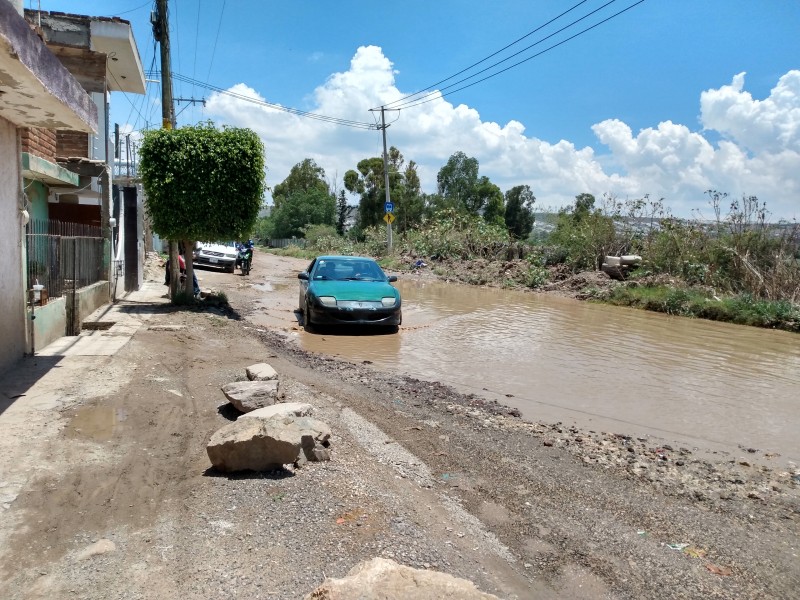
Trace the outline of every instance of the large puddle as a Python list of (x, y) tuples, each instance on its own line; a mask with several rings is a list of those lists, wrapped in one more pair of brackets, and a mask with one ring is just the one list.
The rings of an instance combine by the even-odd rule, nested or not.
[(78, 438), (97, 442), (110, 440), (115, 433), (120, 429), (127, 418), (127, 413), (122, 409), (106, 406), (85, 406), (77, 409), (67, 425), (65, 431), (66, 436), (72, 438)]
[(299, 341), (302, 348), (354, 361), (370, 360), (376, 368), (442, 382), (519, 408), (526, 418), (570, 422), (591, 429), (632, 433), (650, 433), (695, 445), (738, 451), (738, 445), (776, 452), (787, 458), (800, 458), (800, 337), (789, 333), (689, 319), (534, 294), (437, 283), (400, 280), (405, 319), (398, 335), (350, 335), (337, 332), (301, 333)]

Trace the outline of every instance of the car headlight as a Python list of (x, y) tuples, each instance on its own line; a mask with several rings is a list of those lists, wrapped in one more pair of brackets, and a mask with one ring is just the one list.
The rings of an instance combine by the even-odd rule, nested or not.
[(332, 296), (320, 296), (318, 299), (320, 303), (324, 306), (329, 307), (336, 307), (337, 305), (336, 298)]
[(393, 297), (382, 297), (381, 302), (382, 306), (386, 307), (390, 307), (395, 305), (396, 303), (396, 298), (392, 296)]

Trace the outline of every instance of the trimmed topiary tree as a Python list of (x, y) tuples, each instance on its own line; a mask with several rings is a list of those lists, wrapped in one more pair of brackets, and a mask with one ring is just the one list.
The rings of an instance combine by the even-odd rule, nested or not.
[[(146, 131), (140, 151), (140, 169), (146, 197), (146, 206), (155, 232), (163, 238), (184, 243), (187, 273), (185, 291), (191, 296), (193, 273), (191, 252), (196, 241), (223, 241), (245, 238), (252, 229), (261, 206), (264, 189), (264, 146), (256, 133), (249, 129), (228, 127), (217, 129), (212, 122), (170, 130), (164, 129)], [(178, 277), (177, 252), (171, 243), (170, 253), (171, 271), (171, 298), (176, 298)]]

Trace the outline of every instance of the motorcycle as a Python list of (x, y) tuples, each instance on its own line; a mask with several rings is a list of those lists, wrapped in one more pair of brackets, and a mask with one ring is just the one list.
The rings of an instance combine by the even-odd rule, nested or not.
[(253, 248), (248, 246), (240, 248), (237, 259), (237, 263), (240, 267), (242, 275), (249, 275), (252, 263), (253, 252)]

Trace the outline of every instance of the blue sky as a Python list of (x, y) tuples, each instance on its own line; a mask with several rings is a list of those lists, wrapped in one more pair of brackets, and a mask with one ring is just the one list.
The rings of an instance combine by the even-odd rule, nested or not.
[[(435, 192), (437, 171), (459, 149), (480, 161), (480, 171), (505, 191), (514, 185), (529, 184), (541, 208), (562, 206), (582, 192), (626, 198), (662, 197), (675, 215), (688, 216), (697, 210), (710, 217), (704, 189), (759, 196), (777, 218), (800, 218), (800, 3), (792, 0), (647, 0), (585, 34), (482, 83), (392, 115), (387, 140), (418, 165), (424, 191)], [(360, 122), (374, 122), (369, 109), (431, 86), (503, 48), (575, 5), (579, 0), (436, 1), (372, 4), (348, 0), (328, 1), (169, 0), (174, 73), (265, 102)], [(179, 125), (207, 120), (255, 129), (266, 145), (268, 186), (282, 182), (292, 165), (312, 157), (335, 185), (360, 159), (381, 154), (380, 132), (321, 123), (179, 81), (174, 95), (207, 99), (207, 106), (178, 104)], [(136, 0), (41, 0), (41, 10), (121, 17), (131, 21), (145, 70), (153, 64), (154, 46), (149, 19), (153, 3)], [(538, 41), (592, 11), (599, 12), (503, 64), (514, 63), (636, 3), (632, 0), (587, 0), (566, 15), (478, 67), (483, 68)], [(160, 125), (160, 87), (151, 82), (147, 97), (113, 94), (112, 119), (133, 132)]]

